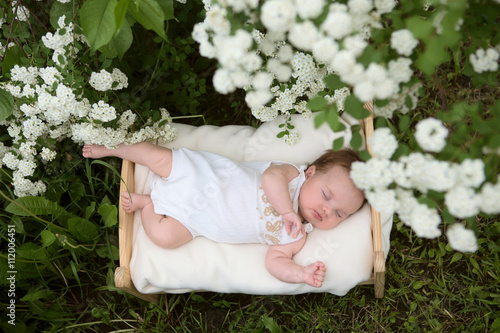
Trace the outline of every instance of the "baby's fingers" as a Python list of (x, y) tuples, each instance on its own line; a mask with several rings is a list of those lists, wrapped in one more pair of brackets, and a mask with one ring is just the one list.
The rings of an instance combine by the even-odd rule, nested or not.
[(305, 230), (302, 223), (297, 223), (299, 224), (295, 224), (296, 229), (293, 235), (292, 236), (293, 238), (297, 238), (300, 233), (303, 233), (301, 234), (305, 235)]

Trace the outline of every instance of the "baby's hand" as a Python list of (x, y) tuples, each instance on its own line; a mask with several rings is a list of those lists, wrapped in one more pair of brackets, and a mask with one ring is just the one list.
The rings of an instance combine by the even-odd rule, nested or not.
[(326, 269), (325, 265), (321, 262), (319, 261), (304, 267), (303, 272), (303, 278), (305, 283), (314, 287), (321, 287), (324, 280)]
[(297, 238), (300, 232), (305, 235), (305, 230), (303, 225), (302, 220), (298, 214), (293, 211), (290, 212), (281, 216), (285, 225), (285, 229), (288, 235), (289, 234), (290, 234), (292, 230), (292, 226), (295, 226), (296, 230), (292, 236), (293, 238)]

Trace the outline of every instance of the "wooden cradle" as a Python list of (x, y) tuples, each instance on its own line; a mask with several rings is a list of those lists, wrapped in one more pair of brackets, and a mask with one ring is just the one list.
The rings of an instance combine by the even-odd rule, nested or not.
[[(120, 266), (115, 269), (115, 283), (116, 287), (128, 293), (147, 301), (158, 302), (160, 294), (143, 294), (137, 290), (132, 281), (130, 269), (130, 262), (132, 257), (134, 224), (134, 213), (126, 213), (123, 208), (120, 201), (119, 210), (119, 242)], [(380, 213), (371, 207), (373, 247), (373, 271), (370, 279), (358, 284), (362, 285), (369, 284), (374, 284), (374, 296), (381, 299), (384, 295), (385, 277), (385, 258), (382, 243), (382, 230)], [(123, 160), (121, 174), (123, 180), (120, 188), (120, 192), (127, 191), (134, 192), (135, 176), (134, 174), (135, 166), (133, 162), (127, 160)], [(373, 117), (364, 118), (362, 126), (365, 134), (365, 140), (373, 134)], [(366, 107), (372, 111), (372, 105), (366, 105)], [(366, 145), (371, 154), (371, 150), (368, 144)]]

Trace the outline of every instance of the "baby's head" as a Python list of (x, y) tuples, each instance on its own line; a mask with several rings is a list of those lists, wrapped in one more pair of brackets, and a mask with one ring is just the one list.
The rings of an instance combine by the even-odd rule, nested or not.
[(355, 186), (349, 175), (352, 163), (361, 160), (355, 151), (349, 149), (343, 149), (339, 151), (328, 150), (320, 157), (309, 166), (305, 173), (306, 179), (300, 191), (299, 200), (299, 213), (307, 222), (311, 223), (316, 227), (323, 230), (335, 228), (342, 221), (361, 208), (365, 200), (363, 192)]

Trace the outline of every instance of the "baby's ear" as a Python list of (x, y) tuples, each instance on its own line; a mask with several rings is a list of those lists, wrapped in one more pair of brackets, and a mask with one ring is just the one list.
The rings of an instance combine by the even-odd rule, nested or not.
[(317, 171), (317, 169), (315, 165), (311, 165), (313, 166), (309, 166), (308, 168), (305, 172), (306, 179), (310, 177), (316, 173)]

